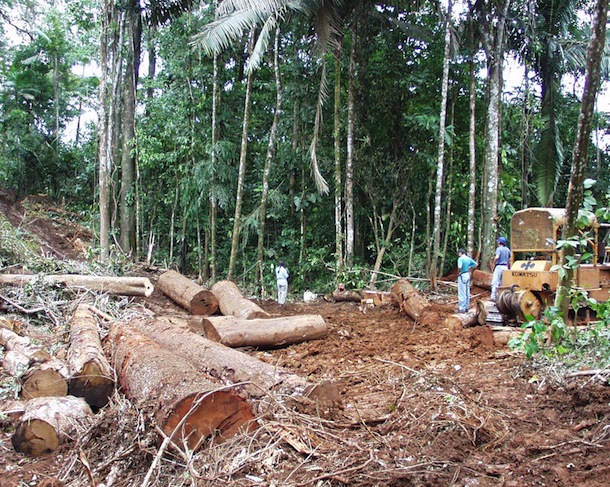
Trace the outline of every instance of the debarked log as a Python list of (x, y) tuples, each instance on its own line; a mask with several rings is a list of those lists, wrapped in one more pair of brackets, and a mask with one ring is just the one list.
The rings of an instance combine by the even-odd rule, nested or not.
[(360, 303), (363, 298), (362, 294), (356, 291), (346, 290), (341, 291), (336, 289), (332, 294), (333, 300), (337, 302), (355, 302)]
[(298, 315), (274, 318), (245, 320), (229, 316), (203, 317), (202, 322), (207, 338), (232, 348), (248, 346), (260, 348), (273, 348), (327, 337), (328, 329), (322, 315)]
[(25, 355), (17, 351), (13, 350), (8, 350), (4, 355), (2, 362), (2, 366), (5, 371), (10, 375), (17, 378), (21, 377), (28, 369), (30, 365), (30, 359)]
[(456, 332), (464, 328), (469, 327), (478, 326), (478, 312), (477, 308), (471, 308), (468, 312), (464, 313), (456, 313), (448, 315), (445, 319), (445, 327), (448, 329)]
[(148, 297), (152, 294), (154, 287), (148, 278), (136, 277), (100, 276), (74, 275), (35, 275), (13, 274), (0, 274), (0, 284), (5, 284), (21, 286), (38, 279), (45, 283), (54, 284), (58, 284), (73, 288), (84, 288), (91, 291), (106, 292), (112, 294), (132, 296), (143, 296)]
[(92, 412), (89, 406), (83, 399), (70, 396), (62, 397), (43, 397), (29, 400), (25, 405), (25, 410), (12, 438), (13, 447), (18, 451), (30, 456), (38, 456), (52, 452), (57, 449), (59, 445), (84, 432), (89, 425)]
[(232, 281), (225, 280), (216, 282), (212, 287), (212, 291), (218, 299), (221, 313), (226, 316), (234, 316), (243, 319), (270, 318), (270, 315), (252, 301), (244, 297), (237, 287)]
[(180, 446), (185, 442), (192, 451), (198, 449), (207, 438), (214, 434), (218, 435), (219, 440), (230, 438), (240, 431), (248, 431), (256, 427), (249, 404), (232, 388), (228, 388), (204, 376), (184, 358), (164, 348), (129, 325), (116, 323), (111, 326), (108, 341), (111, 348), (119, 383), (127, 397), (142, 406), (153, 411), (156, 422), (164, 433)]
[(70, 344), (68, 358), (68, 362), (70, 374), (69, 385), (69, 394), (78, 397), (83, 397), (90, 406), (97, 408), (106, 406), (115, 384), (114, 372), (104, 354), (99, 334), (97, 321), (87, 305), (78, 305), (71, 322), (70, 333)]
[(199, 329), (201, 319), (193, 317), (189, 321), (175, 317), (160, 317), (156, 319), (139, 319), (132, 322), (133, 326), (168, 350), (179, 353), (202, 373), (218, 377), (227, 383), (244, 383), (244, 388), (250, 397), (259, 398), (270, 392), (281, 396), (304, 397), (323, 403), (334, 403), (339, 401), (340, 397), (336, 386), (328, 381), (313, 383), (281, 367), (261, 361), (247, 354), (207, 339), (200, 335), (191, 331), (192, 328)]
[(159, 277), (156, 287), (171, 299), (194, 315), (211, 315), (217, 312), (219, 307), (218, 299), (213, 292), (198, 285), (183, 275), (173, 270), (168, 270)]

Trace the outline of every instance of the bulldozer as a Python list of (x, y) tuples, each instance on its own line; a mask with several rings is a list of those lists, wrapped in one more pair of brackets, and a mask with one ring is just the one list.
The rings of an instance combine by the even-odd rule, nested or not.
[[(559, 280), (557, 268), (561, 261), (561, 251), (557, 247), (557, 243), (561, 236), (562, 227), (566, 221), (566, 210), (559, 208), (527, 208), (514, 213), (510, 226), (510, 245), (512, 253), (509, 269), (504, 271), (496, 302), (496, 307), (505, 322), (521, 323), (530, 318), (539, 319), (544, 308), (554, 303)], [(588, 246), (592, 256), (589, 262), (581, 262), (574, 274), (573, 287), (586, 292), (589, 297), (601, 302), (610, 301), (610, 247), (606, 248), (606, 237), (610, 228), (610, 223), (599, 223), (595, 217), (591, 217), (588, 223)]]

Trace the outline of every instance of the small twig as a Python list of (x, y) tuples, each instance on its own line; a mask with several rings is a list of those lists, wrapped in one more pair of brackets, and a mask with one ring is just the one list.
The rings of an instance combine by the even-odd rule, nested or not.
[(88, 305), (87, 308), (89, 311), (98, 316), (106, 321), (114, 321), (114, 318), (108, 314), (100, 310), (92, 305)]
[(42, 311), (46, 311), (44, 307), (34, 308), (29, 310), (24, 308), (15, 302), (8, 298), (2, 295), (0, 295), (0, 299), (2, 299), (15, 308), (20, 312), (24, 314), (33, 314), (38, 313)]

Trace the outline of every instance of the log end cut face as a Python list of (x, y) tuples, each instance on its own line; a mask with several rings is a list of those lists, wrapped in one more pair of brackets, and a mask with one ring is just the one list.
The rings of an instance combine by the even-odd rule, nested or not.
[[(232, 392), (224, 391), (217, 391), (205, 395), (204, 393), (191, 395), (183, 399), (171, 410), (162, 424), (162, 428), (165, 434), (172, 437), (173, 441), (180, 445), (185, 440), (190, 450), (197, 450), (207, 438), (215, 434), (220, 441), (228, 439), (241, 431), (251, 431), (257, 427), (254, 417), (246, 401)], [(182, 426), (177, 427), (185, 416), (187, 417)]]
[(53, 452), (57, 449), (60, 443), (59, 436), (54, 427), (44, 420), (36, 419), (32, 419), (23, 423), (18, 426), (15, 433), (12, 438), (13, 447), (18, 451), (29, 456), (36, 457)]
[(79, 374), (71, 378), (69, 382), (69, 394), (78, 397), (82, 397), (91, 406), (95, 408), (101, 408), (107, 405), (114, 388), (115, 383), (113, 378), (105, 376), (103, 370), (95, 363), (87, 363)]
[(22, 384), (21, 398), (28, 399), (43, 397), (62, 397), (67, 395), (68, 391), (68, 385), (66, 379), (57, 371), (53, 369), (42, 369), (36, 371), (27, 377)]

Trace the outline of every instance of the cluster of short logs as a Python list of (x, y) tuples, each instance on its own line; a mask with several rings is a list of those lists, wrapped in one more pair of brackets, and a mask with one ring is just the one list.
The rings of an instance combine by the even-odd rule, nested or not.
[[(159, 428), (176, 443), (193, 450), (200, 447), (213, 435), (217, 442), (257, 426), (255, 417), (261, 413), (262, 398), (272, 394), (278, 400), (300, 398), (319, 404), (332, 404), (339, 400), (338, 390), (331, 382), (312, 383), (280, 367), (263, 362), (233, 347), (274, 347), (326, 337), (328, 330), (320, 315), (307, 315), (273, 318), (253, 302), (243, 297), (233, 282), (221, 280), (208, 291), (175, 271), (167, 271), (159, 277), (157, 288), (190, 313), (185, 316), (138, 317), (129, 321), (117, 321), (87, 305), (77, 305), (70, 325), (70, 339), (65, 361), (61, 360), (12, 329), (10, 320), (0, 321), (0, 344), (5, 350), (3, 368), (17, 379), (21, 386), (20, 398), (3, 411), (17, 423), (12, 445), (19, 451), (35, 457), (53, 451), (63, 442), (76, 437), (90, 426), (95, 413), (107, 405), (117, 385), (126, 397), (152, 413)], [(100, 329), (109, 330), (103, 341), (100, 335)], [(108, 320), (105, 327), (98, 326), (98, 319)], [(150, 296), (149, 287), (141, 296)]]

